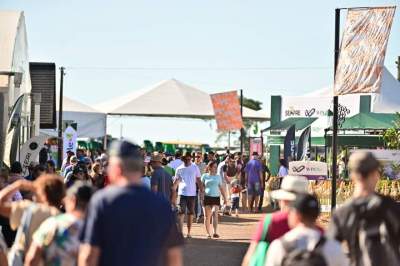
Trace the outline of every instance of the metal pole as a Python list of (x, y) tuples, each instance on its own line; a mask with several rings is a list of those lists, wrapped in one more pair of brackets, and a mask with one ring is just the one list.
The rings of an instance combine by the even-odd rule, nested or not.
[(396, 63), (397, 65), (397, 78), (399, 82), (400, 80), (400, 57), (399, 55)]
[(231, 136), (231, 132), (229, 129), (228, 134), (228, 147), (227, 145), (228, 149), (229, 150), (230, 150)]
[(62, 136), (63, 118), (63, 86), (64, 78), (65, 72), (64, 74), (65, 69), (64, 67), (60, 67), (60, 83), (59, 102), (59, 108), (58, 135), (58, 168), (61, 169), (62, 162), (63, 158), (62, 159), (63, 153), (63, 140)]
[[(240, 131), (240, 149), (242, 156), (244, 152), (244, 139), (243, 141), (244, 135), (244, 129), (243, 127)], [(241, 117), (243, 121), (243, 91), (241, 88), (240, 93), (240, 105)]]
[[(332, 147), (332, 181), (331, 190), (332, 188), (331, 195), (331, 211), (335, 210), (336, 204), (336, 191), (337, 169), (337, 142), (338, 120), (338, 96), (334, 96), (333, 101), (333, 112)], [(336, 70), (338, 62), (340, 47), (340, 9), (335, 9), (335, 40), (334, 63), (334, 73), (336, 76)]]

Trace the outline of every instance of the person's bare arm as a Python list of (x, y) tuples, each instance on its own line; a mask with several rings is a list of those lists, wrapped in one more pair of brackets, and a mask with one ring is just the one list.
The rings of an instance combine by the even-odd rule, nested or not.
[(252, 256), (256, 248), (257, 244), (256, 242), (252, 241), (250, 244), (248, 249), (244, 257), (242, 262), (242, 266), (248, 266), (250, 263), (251, 256)]
[(219, 185), (219, 189), (222, 196), (223, 196), (224, 204), (227, 204), (227, 198), (225, 192), (225, 191), (222, 186), (223, 185)]
[(78, 261), (78, 266), (97, 266), (98, 264), (100, 254), (100, 250), (98, 247), (92, 246), (88, 244), (82, 244), (80, 247)]
[(0, 215), (7, 217), (9, 217), (11, 212), (11, 207), (9, 201), (12, 196), (19, 190), (30, 191), (34, 191), (34, 187), (32, 182), (25, 180), (18, 180), (12, 184), (7, 186), (0, 191)]
[(25, 262), (24, 265), (27, 266), (35, 266), (40, 265), (42, 250), (39, 246), (34, 243), (32, 243), (25, 258)]
[(182, 266), (183, 264), (182, 252), (182, 248), (180, 247), (172, 247), (174, 248), (170, 248), (167, 252), (166, 259), (166, 265), (169, 266)]

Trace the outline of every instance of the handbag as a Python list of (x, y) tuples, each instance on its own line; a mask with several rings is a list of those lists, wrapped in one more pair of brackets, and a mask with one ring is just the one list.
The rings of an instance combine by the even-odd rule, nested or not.
[[(27, 250), (27, 238), (29, 231), (29, 227), (31, 223), (32, 215), (32, 209), (34, 204), (32, 204), (26, 209), (25, 210), (23, 214), (21, 219), (21, 223), (18, 229), (15, 240), (21, 240), (24, 242), (22, 243), (14, 243), (8, 255), (8, 265), (11, 266), (23, 266), (24, 264), (25, 254)], [(22, 248), (19, 248), (21, 244)]]
[(264, 220), (263, 227), (263, 229), (261, 239), (258, 243), (254, 252), (251, 257), (249, 265), (252, 266), (264, 266), (267, 252), (269, 247), (270, 243), (266, 241), (266, 238), (268, 230), (269, 225), (271, 222), (271, 215), (267, 214)]

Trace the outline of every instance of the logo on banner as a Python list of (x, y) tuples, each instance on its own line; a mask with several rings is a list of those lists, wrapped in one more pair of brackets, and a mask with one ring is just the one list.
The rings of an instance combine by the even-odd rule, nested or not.
[(293, 162), (289, 162), (289, 175), (299, 175), (307, 177), (310, 180), (323, 180), (327, 178), (328, 173), (328, 169), (327, 164), (323, 162), (311, 161), (291, 161)]
[(310, 117), (313, 116), (316, 111), (316, 110), (317, 109), (313, 108), (309, 110), (305, 110), (305, 115), (306, 117)]
[(339, 104), (338, 105), (338, 126), (341, 127), (343, 123), (344, 123), (346, 118), (349, 113), (350, 115), (350, 108), (349, 110), (346, 106)]
[(22, 164), (23, 174), (25, 176), (29, 174), (28, 168), (31, 163), (32, 162), (38, 159), (39, 154), (41, 149), (44, 148), (44, 144), (46, 140), (46, 136), (37, 136), (30, 139), (23, 144), (21, 148), (20, 156)]

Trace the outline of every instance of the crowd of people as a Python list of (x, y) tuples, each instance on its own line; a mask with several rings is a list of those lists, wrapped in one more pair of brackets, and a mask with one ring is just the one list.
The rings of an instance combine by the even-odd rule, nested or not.
[[(265, 159), (255, 152), (248, 157), (238, 153), (226, 153), (221, 155), (211, 152), (177, 153), (173, 156), (161, 152), (147, 153), (140, 147), (127, 141), (114, 142), (108, 153), (103, 153), (94, 158), (85, 155), (81, 152), (68, 152), (59, 173), (52, 161), (30, 165), (28, 175), (23, 177), (21, 164), (15, 161), (9, 169), (0, 169), (0, 222), (1, 226), (0, 245), (0, 265), (182, 265), (183, 231), (188, 239), (192, 238), (192, 224), (204, 222), (204, 234), (207, 239), (220, 239), (218, 228), (219, 216), (228, 215), (239, 217), (243, 212), (252, 213), (259, 212), (263, 205), (264, 190), (270, 175)], [(327, 231), (317, 221), (320, 211), (319, 200), (308, 192), (308, 181), (305, 177), (288, 175), (286, 163), (282, 160), (280, 164), (277, 189), (270, 193), (271, 203), (278, 211), (268, 214), (260, 221), (243, 261), (243, 265), (328, 265), (400, 265), (400, 236), (399, 205), (390, 199), (375, 193), (375, 186), (379, 179), (379, 163), (370, 153), (360, 152), (353, 154), (349, 161), (348, 167), (355, 186), (354, 198), (333, 213), (331, 223)], [(184, 231), (184, 221), (187, 227)]]

